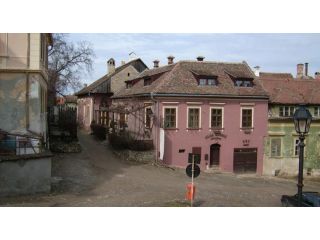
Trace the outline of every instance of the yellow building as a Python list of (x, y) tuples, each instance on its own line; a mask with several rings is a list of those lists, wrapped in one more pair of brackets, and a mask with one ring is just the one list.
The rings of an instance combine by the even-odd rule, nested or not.
[(47, 135), (46, 105), (48, 82), (48, 48), (52, 46), (52, 38), (51, 34), (41, 33), (0, 33), (0, 129), (4, 132), (15, 134), (27, 135), (41, 137), (46, 141)]

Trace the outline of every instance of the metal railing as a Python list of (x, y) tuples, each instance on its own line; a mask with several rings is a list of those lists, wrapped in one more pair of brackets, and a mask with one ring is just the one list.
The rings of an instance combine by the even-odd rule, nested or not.
[(21, 155), (34, 154), (38, 154), (44, 151), (45, 148), (43, 138), (41, 137), (27, 135), (21, 134), (17, 134), (9, 133), (0, 129), (0, 155)]

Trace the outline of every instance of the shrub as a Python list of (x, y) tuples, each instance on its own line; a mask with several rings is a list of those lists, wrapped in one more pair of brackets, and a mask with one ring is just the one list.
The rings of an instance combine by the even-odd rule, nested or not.
[(113, 133), (109, 134), (109, 142), (114, 149), (122, 150), (123, 149), (128, 149), (136, 151), (143, 151), (152, 150), (153, 148), (153, 141), (151, 140), (136, 140), (133, 138), (131, 136), (126, 130), (119, 132), (119, 134)]
[(118, 149), (127, 149), (129, 147), (131, 140), (130, 141), (130, 136), (128, 134), (124, 134), (118, 135), (114, 133), (110, 133), (112, 134), (109, 134), (109, 142), (113, 148)]
[(129, 147), (130, 150), (139, 151), (143, 151), (152, 150), (153, 148), (153, 141), (151, 140), (134, 140), (130, 142)]
[(90, 126), (91, 130), (93, 134), (94, 135), (100, 140), (104, 140), (106, 139), (106, 135), (108, 131), (108, 128), (94, 123), (93, 121)]

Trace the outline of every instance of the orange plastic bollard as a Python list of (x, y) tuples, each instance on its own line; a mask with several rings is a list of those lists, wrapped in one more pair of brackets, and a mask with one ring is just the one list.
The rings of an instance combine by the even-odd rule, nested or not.
[(195, 194), (195, 185), (191, 183), (189, 183), (188, 182), (187, 187), (186, 199), (192, 201), (190, 200), (194, 200)]

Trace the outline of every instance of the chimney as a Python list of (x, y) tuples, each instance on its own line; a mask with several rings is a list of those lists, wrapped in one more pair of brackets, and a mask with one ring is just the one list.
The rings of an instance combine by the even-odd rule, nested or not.
[(300, 78), (302, 78), (304, 73), (303, 70), (304, 72), (304, 64), (300, 64), (302, 63), (298, 64), (297, 65), (297, 76), (295, 77)]
[(173, 64), (173, 60), (175, 57), (171, 55), (167, 57), (168, 59), (168, 65), (171, 64)]
[(308, 77), (308, 63), (305, 63), (305, 76)]
[(197, 59), (197, 61), (202, 62), (203, 61), (205, 57), (202, 56), (198, 56)]
[(157, 59), (153, 61), (154, 65), (154, 68), (158, 68), (159, 66), (159, 59), (158, 61)]
[(259, 78), (260, 72), (260, 66), (255, 66), (254, 68), (254, 72), (255, 76), (258, 76)]
[(88, 86), (87, 84), (84, 84), (84, 88)]
[(121, 66), (125, 64), (125, 61), (123, 59), (121, 62)]
[(315, 78), (316, 80), (320, 80), (320, 72), (315, 72)]
[(110, 58), (107, 63), (108, 68), (108, 72), (109, 74), (115, 72), (115, 60), (112, 58)]

